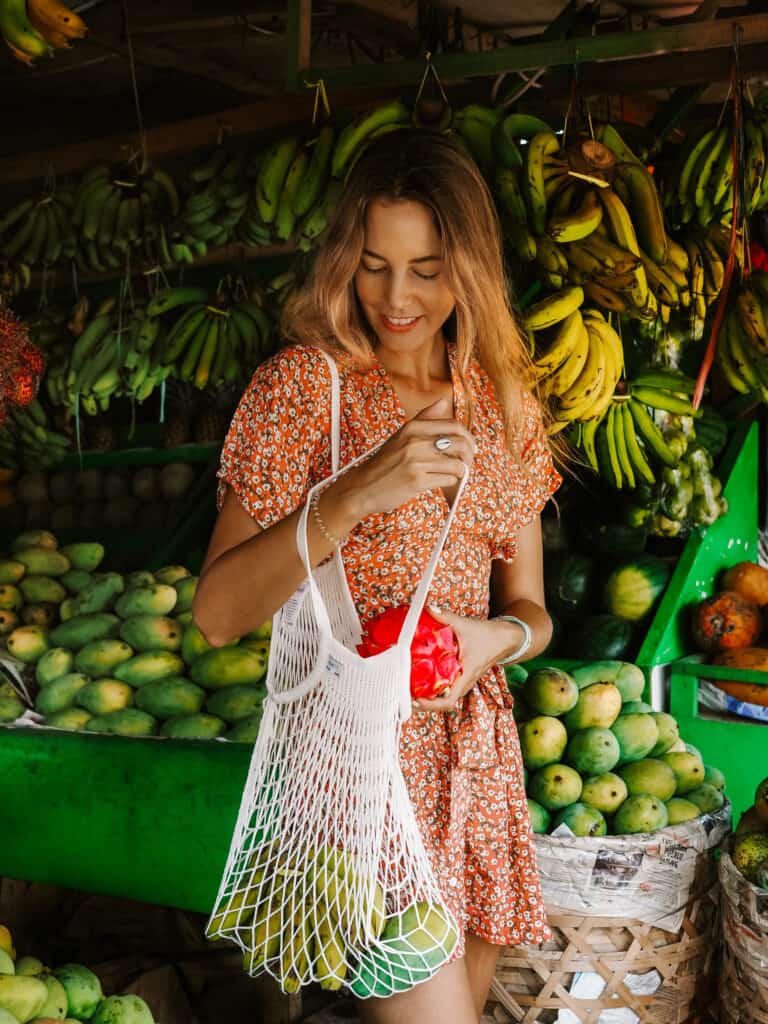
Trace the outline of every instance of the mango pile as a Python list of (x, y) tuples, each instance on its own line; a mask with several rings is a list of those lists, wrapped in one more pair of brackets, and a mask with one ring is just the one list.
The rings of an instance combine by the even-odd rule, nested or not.
[(734, 864), (746, 879), (759, 887), (768, 891), (768, 776), (758, 784), (755, 794), (754, 804), (743, 813), (736, 828), (731, 853)]
[[(271, 623), (222, 648), (211, 648), (192, 621), (191, 607), (198, 579), (184, 566), (170, 565), (153, 572), (141, 570), (129, 573), (97, 572), (105, 553), (101, 543), (81, 542), (59, 547), (55, 535), (43, 529), (21, 533), (12, 544), (9, 557), (0, 564), (0, 628), (7, 653), (28, 666), (37, 687), (34, 707), (49, 727), (132, 736), (160, 735), (188, 739), (226, 738), (238, 742), (255, 742), (261, 718)], [(6, 684), (0, 691), (0, 721), (13, 721), (25, 711), (22, 701)]]
[(137, 995), (113, 995), (105, 998), (99, 977), (83, 965), (70, 962), (52, 970), (34, 956), (17, 957), (10, 931), (0, 923), (0, 1024), (73, 1024), (87, 1020), (94, 1024), (155, 1024), (149, 1005)]
[(542, 668), (528, 674), (517, 666), (510, 682), (515, 698), (515, 706), (532, 827), (536, 833), (552, 832), (564, 824), (577, 837), (646, 833), (694, 819), (723, 807), (725, 780), (719, 769), (704, 764), (697, 750), (681, 741), (676, 720), (665, 712), (656, 712), (641, 699), (645, 684), (643, 673), (635, 664), (616, 660), (583, 664), (570, 674), (558, 668)]

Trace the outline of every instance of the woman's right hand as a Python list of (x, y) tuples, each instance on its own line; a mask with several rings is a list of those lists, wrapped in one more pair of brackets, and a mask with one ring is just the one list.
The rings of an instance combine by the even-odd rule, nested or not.
[[(342, 476), (324, 492), (320, 500), (323, 520), (336, 522), (345, 533), (368, 515), (390, 511), (421, 493), (436, 488), (452, 489), (458, 484), (472, 463), (476, 447), (475, 442), (467, 427), (450, 417), (450, 399), (441, 399), (424, 409), (392, 436), (372, 457)], [(438, 438), (448, 438), (452, 443), (447, 450), (438, 450), (434, 445)]]

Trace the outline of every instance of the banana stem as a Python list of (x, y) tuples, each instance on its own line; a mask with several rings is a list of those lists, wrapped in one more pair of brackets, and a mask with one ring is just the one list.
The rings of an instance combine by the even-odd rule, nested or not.
[(696, 381), (696, 385), (691, 402), (694, 409), (698, 410), (702, 400), (707, 380), (713, 364), (718, 337), (724, 318), (735, 262), (737, 220), (740, 214), (738, 147), (741, 117), (741, 101), (736, 61), (734, 59), (731, 70), (734, 107), (733, 119), (734, 123), (732, 147), (732, 156), (734, 172), (733, 179), (733, 204), (729, 247), (723, 282), (720, 292), (709, 340)]

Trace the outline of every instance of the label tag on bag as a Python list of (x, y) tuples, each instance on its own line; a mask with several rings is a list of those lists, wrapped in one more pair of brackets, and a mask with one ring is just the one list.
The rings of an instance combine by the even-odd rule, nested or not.
[(332, 655), (329, 655), (325, 668), (326, 672), (338, 678), (341, 676), (342, 665), (340, 661)]
[(283, 606), (282, 611), (282, 619), (286, 626), (291, 627), (295, 625), (297, 617), (308, 588), (309, 583), (305, 580)]

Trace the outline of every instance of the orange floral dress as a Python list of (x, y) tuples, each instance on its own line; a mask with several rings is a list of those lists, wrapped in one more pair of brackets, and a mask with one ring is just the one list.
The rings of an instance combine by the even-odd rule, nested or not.
[[(548, 937), (523, 780), (523, 768), (510, 695), (501, 668), (489, 670), (450, 713), (414, 713), (403, 727), (401, 763), (419, 826), (444, 896), (462, 929), (496, 944), (540, 943)], [(524, 436), (519, 463), (506, 445), (501, 413), (490, 380), (476, 361), (468, 374), (474, 405), (472, 429), (478, 451), (433, 581), (428, 602), (467, 617), (488, 618), (491, 560), (515, 558), (517, 531), (536, 517), (562, 480), (553, 466), (537, 406), (531, 395), (524, 395)], [(322, 352), (297, 345), (282, 349), (257, 369), (236, 411), (222, 450), (218, 497), (219, 507), (228, 484), (261, 528), (267, 528), (299, 508), (313, 484), (330, 475), (330, 373)], [(342, 550), (351, 593), (362, 622), (411, 599), (448, 509), (440, 489), (419, 495), (391, 512), (371, 515), (355, 528)], [(341, 466), (400, 429), (407, 419), (384, 368), (378, 362), (364, 371), (339, 365), (341, 389)], [(454, 345), (448, 344), (456, 418), (463, 419), (465, 400), (456, 370)], [(463, 955), (463, 942), (454, 955)]]

